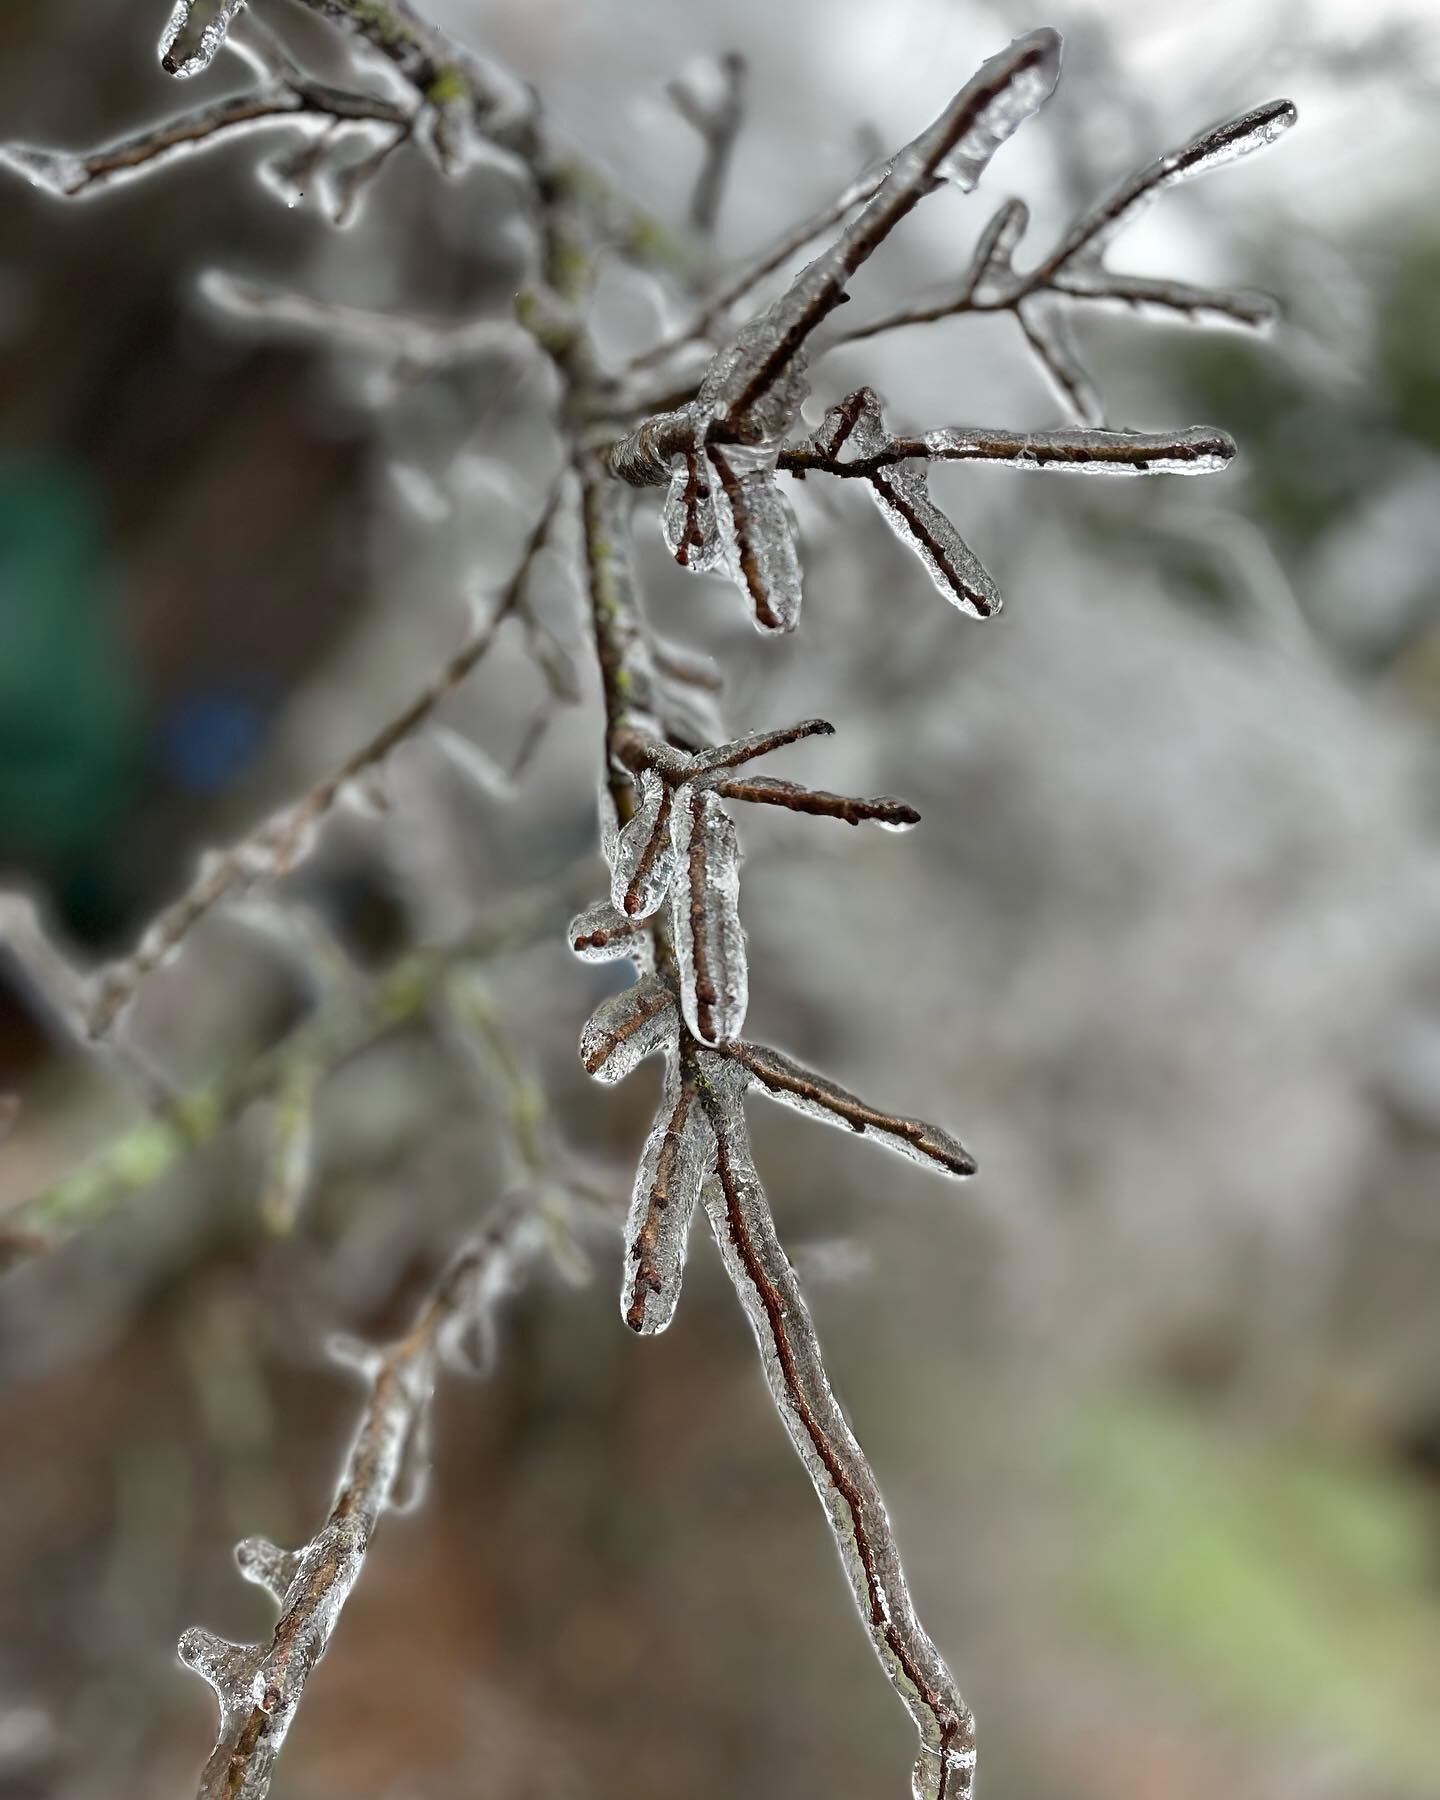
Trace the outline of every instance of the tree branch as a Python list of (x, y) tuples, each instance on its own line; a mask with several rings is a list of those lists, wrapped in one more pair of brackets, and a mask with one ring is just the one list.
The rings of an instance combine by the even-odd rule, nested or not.
[(424, 1428), (439, 1362), (458, 1337), (480, 1325), (542, 1243), (538, 1221), (530, 1207), (514, 1201), (498, 1208), (444, 1272), (404, 1336), (384, 1348), (347, 1350), (342, 1359), (358, 1362), (370, 1390), (327, 1522), (308, 1544), (290, 1552), (258, 1538), (243, 1541), (235, 1552), (242, 1575), (264, 1587), (282, 1608), (268, 1644), (233, 1645), (196, 1626), (180, 1638), (179, 1658), (202, 1675), (217, 1693), (221, 1716), (216, 1745), (201, 1774), (197, 1800), (265, 1800), (281, 1747), (300, 1705), (309, 1676), (330, 1642), (383, 1512), (408, 1504), (424, 1468)]
[(543, 544), (558, 500), (558, 486), (548, 499), (524, 549), (519, 565), (492, 613), (469, 633), (460, 647), (401, 711), (296, 801), (275, 814), (229, 850), (206, 858), (196, 883), (155, 918), (131, 956), (94, 976), (89, 1029), (98, 1037), (110, 1031), (144, 979), (176, 950), (197, 922), (226, 896), (289, 872), (310, 852), (315, 834), (345, 790), (379, 766), (397, 746), (418, 731), (490, 650), (504, 620), (519, 607), (532, 563)]
[(284, 1092), (300, 1070), (318, 1070), (327, 1076), (380, 1041), (423, 1020), (457, 971), (520, 951), (553, 932), (593, 886), (593, 862), (584, 857), (546, 882), (522, 891), (485, 912), (468, 931), (447, 945), (409, 951), (372, 977), (327, 1000), (280, 1041), (218, 1075), (184, 1088), (154, 1114), (122, 1133), (102, 1151), (0, 1217), (0, 1267), (60, 1244), (78, 1231), (100, 1221), (130, 1197), (157, 1184), (189, 1156), (213, 1142), (251, 1106)]

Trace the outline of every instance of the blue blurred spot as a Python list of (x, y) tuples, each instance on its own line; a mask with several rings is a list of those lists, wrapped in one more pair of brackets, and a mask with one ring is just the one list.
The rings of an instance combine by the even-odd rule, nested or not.
[(257, 692), (241, 686), (192, 687), (171, 703), (160, 723), (159, 746), (161, 766), (173, 785), (192, 794), (213, 794), (226, 788), (240, 776), (257, 753), (264, 739), (269, 710)]

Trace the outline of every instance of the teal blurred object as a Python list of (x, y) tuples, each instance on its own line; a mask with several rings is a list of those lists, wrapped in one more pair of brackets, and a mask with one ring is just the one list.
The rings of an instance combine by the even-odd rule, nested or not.
[(141, 758), (141, 710), (128, 655), (121, 645), (107, 601), (103, 509), (93, 485), (82, 470), (55, 457), (0, 457), (0, 860), (10, 872), (20, 869), (44, 881), (73, 930), (104, 930), (118, 901), (113, 861), (116, 837), (135, 793)]

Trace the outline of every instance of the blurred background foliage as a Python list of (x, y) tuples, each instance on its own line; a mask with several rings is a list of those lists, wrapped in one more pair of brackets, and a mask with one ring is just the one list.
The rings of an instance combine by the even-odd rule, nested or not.
[[(1440, 1794), (1440, 803), (1439, 24), (1428, 1), (1220, 0), (1202, 10), (1120, 1), (739, 4), (702, 13), (653, 0), (447, 0), (435, 14), (533, 79), (566, 133), (662, 220), (681, 220), (696, 147), (663, 88), (693, 58), (739, 48), (751, 60), (751, 118), (722, 214), (721, 255), (736, 258), (840, 187), (875, 144), (903, 142), (1002, 37), (1047, 22), (1068, 35), (1062, 92), (996, 163), (978, 201), (923, 207), (857, 285), (855, 308), (880, 310), (952, 274), (999, 197), (1030, 199), (1035, 247), (1109, 181), (1218, 116), (1290, 91), (1303, 123), (1278, 151), (1165, 199), (1117, 248), (1116, 266), (1270, 289), (1288, 320), (1267, 342), (1100, 317), (1081, 335), (1119, 422), (1224, 426), (1244, 453), (1223, 483), (1064, 484), (943, 470), (935, 483), (1007, 593), (1004, 619), (973, 631), (948, 613), (865, 508), (805, 485), (808, 615), (795, 642), (755, 643), (721, 585), (677, 579), (641, 507), (639, 558), (660, 621), (726, 667), (735, 727), (823, 712), (842, 732), (784, 772), (915, 801), (926, 822), (905, 840), (747, 819), (755, 1030), (868, 1094), (954, 1125), (979, 1152), (983, 1176), (961, 1193), (798, 1121), (757, 1117), (758, 1149), (846, 1400), (892, 1504), (921, 1610), (979, 1712), (984, 1791), (1019, 1800), (1417, 1800)], [(543, 397), (511, 373), (469, 369), (376, 403), (365, 357), (225, 332), (195, 297), (209, 265), (358, 304), (459, 315), (506, 310), (524, 257), (504, 181), (483, 168), (452, 189), (398, 161), (349, 233), (262, 190), (244, 142), (67, 211), (8, 181), (0, 190), (0, 859), (92, 953), (124, 947), (195, 862), (354, 746), (454, 645), (467, 592), (508, 566), (543, 443)], [(909, 1730), (875, 1673), (707, 1246), (671, 1333), (638, 1345), (617, 1324), (605, 1244), (590, 1287), (543, 1283), (513, 1307), (493, 1380), (441, 1393), (432, 1497), (415, 1517), (388, 1522), (285, 1755), (276, 1800), (897, 1792)], [(256, 1114), (0, 1290), (0, 1794), (113, 1800), (186, 1791), (207, 1743), (209, 1697), (173, 1664), (174, 1637), (195, 1618), (238, 1637), (266, 1616), (228, 1561), (242, 1534), (294, 1541), (321, 1515), (356, 1399), (320, 1353), (327, 1329), (384, 1330), (501, 1179), (500, 1111), (417, 1029), (345, 1067), (321, 1093), (314, 1193), (292, 1238), (259, 1231)], [(400, 758), (385, 819), (342, 819), (293, 888), (363, 963), (457, 930), (489, 899), (591, 844), (596, 720), (591, 702), (553, 727), (516, 798), (486, 790), (419, 747)], [(128, 0), (11, 0), (0, 12), (0, 136), (81, 147), (190, 102), (154, 65), (162, 14)], [(313, 999), (283, 942), (220, 917), (146, 991), (136, 1030), (172, 1079), (201, 1080), (270, 1043)], [(599, 1096), (575, 1068), (574, 1034), (604, 980), (550, 942), (486, 975), (511, 1048), (602, 1191), (621, 1195), (648, 1113), (649, 1075)], [(0, 1205), (35, 1193), (135, 1119), (134, 1100), (74, 1050), (0, 950), (0, 1080), (25, 1106), (0, 1156)], [(1005, 320), (972, 320), (845, 349), (820, 374), (817, 399), (872, 379), (902, 425), (1057, 422)], [(447, 720), (508, 764), (539, 694), (510, 646), (447, 709)], [(600, 328), (641, 343), (666, 302), (617, 262), (601, 272)], [(563, 638), (580, 632), (561, 555), (546, 557), (540, 599)], [(274, 7), (300, 47), (339, 68), (313, 20)]]

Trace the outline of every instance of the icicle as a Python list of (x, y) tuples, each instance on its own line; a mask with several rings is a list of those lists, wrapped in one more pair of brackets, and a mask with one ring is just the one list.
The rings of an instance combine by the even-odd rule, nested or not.
[(739, 915), (739, 850), (734, 825), (719, 800), (706, 790), (692, 788), (673, 814), (677, 870), (671, 893), (671, 920), (684, 1015), (691, 1032), (703, 1043), (714, 1044), (733, 1038), (741, 1031), (749, 998), (745, 938)]
[(715, 504), (728, 569), (737, 585), (750, 601), (754, 623), (761, 632), (789, 632), (797, 625), (802, 595), (795, 517), (770, 468), (738, 471), (727, 454), (712, 446), (707, 456), (716, 479)]
[(572, 952), (582, 961), (599, 963), (619, 960), (648, 952), (650, 941), (649, 931), (643, 920), (626, 916), (606, 901), (586, 909), (570, 922), (568, 938)]
[(582, 1030), (579, 1053), (586, 1072), (602, 1082), (613, 1083), (624, 1078), (645, 1058), (672, 1040), (676, 1030), (674, 999), (667, 985), (654, 974), (646, 974), (630, 988), (600, 1003)]
[[(936, 173), (953, 182), (965, 192), (974, 190), (994, 154), (1048, 98), (1058, 81), (1062, 43), (1055, 32), (1038, 32), (1009, 46), (982, 66), (970, 86), (992, 85), (994, 93), (965, 132), (939, 162)], [(1027, 44), (1035, 46), (1036, 54), (1017, 58), (1016, 51)]]
[(245, 0), (176, 0), (176, 4), (161, 39), (159, 48), (162, 69), (173, 76), (189, 78), (205, 70), (224, 41), (230, 25), (242, 9)]
[(722, 558), (725, 547), (720, 536), (710, 470), (701, 453), (692, 449), (675, 461), (669, 488), (661, 517), (662, 535), (669, 551), (679, 565), (695, 573), (710, 571)]
[(639, 777), (641, 799), (638, 809), (619, 834), (612, 866), (611, 897), (616, 909), (630, 918), (645, 919), (653, 915), (662, 903), (674, 873), (675, 855), (671, 842), (670, 822), (674, 799), (671, 788), (651, 769), (642, 770)]
[(691, 1222), (703, 1180), (713, 1165), (714, 1135), (693, 1081), (682, 1073), (679, 1057), (673, 1054), (667, 1058), (663, 1097), (639, 1163), (625, 1232), (626, 1249), (620, 1301), (622, 1316), (631, 1329), (644, 1336), (664, 1331), (673, 1317), (682, 1281)]

